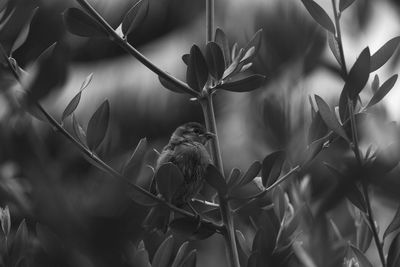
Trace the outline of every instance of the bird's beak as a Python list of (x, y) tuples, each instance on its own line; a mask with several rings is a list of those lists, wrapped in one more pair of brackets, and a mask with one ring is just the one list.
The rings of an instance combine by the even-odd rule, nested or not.
[(208, 140), (214, 138), (216, 135), (214, 133), (210, 132), (205, 132), (203, 136)]

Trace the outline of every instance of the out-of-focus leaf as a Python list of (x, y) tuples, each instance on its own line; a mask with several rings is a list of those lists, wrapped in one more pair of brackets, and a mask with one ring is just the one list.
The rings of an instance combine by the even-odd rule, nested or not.
[(186, 252), (188, 248), (189, 242), (187, 241), (183, 243), (178, 250), (178, 251), (171, 266), (172, 267), (178, 267), (182, 262), (185, 256)]
[(369, 103), (367, 104), (367, 108), (372, 106), (378, 103), (379, 102), (388, 94), (395, 84), (399, 75), (395, 74), (380, 86), (379, 88), (371, 99)]
[(365, 200), (363, 195), (359, 189), (356, 185), (352, 184), (353, 185), (348, 185), (348, 191), (346, 195), (347, 199), (351, 202), (358, 208), (365, 213), (367, 212), (367, 210)]
[(11, 50), (11, 54), (24, 44), (28, 36), (30, 29), (30, 25), (32, 20), (36, 13), (38, 9), (38, 8), (39, 7), (35, 8), (28, 19), (26, 23), (21, 30), (21, 31), (16, 39), (13, 44)]
[(357, 225), (356, 236), (356, 243), (358, 248), (364, 253), (366, 252), (372, 242), (373, 234), (370, 228), (369, 224), (364, 216), (360, 216), (360, 222), (358, 226)]
[(9, 235), (11, 227), (11, 223), (10, 212), (8, 207), (7, 205), (4, 209), (0, 207), (0, 215), (1, 227), (3, 232), (6, 237)]
[(324, 28), (334, 34), (335, 34), (335, 27), (332, 21), (328, 15), (322, 8), (322, 7), (312, 0), (301, 0), (306, 8), (310, 14), (318, 24), (319, 24)]
[(373, 267), (373, 266), (363, 253), (357, 248), (351, 245), (350, 244), (351, 249), (356, 257), (357, 257), (358, 262), (360, 266), (361, 267)]
[(373, 163), (371, 167), (372, 167), (371, 174), (378, 174), (382, 175), (382, 174), (390, 172), (392, 169), (396, 167), (400, 160), (400, 155), (399, 146), (396, 144), (392, 144), (379, 151), (376, 155), (375, 161)]
[(263, 184), (266, 188), (273, 184), (278, 178), (281, 172), (282, 167), (285, 160), (284, 154), (285, 155), (284, 151), (277, 151), (270, 154), (265, 157), (262, 163), (261, 175)]
[(265, 80), (265, 76), (257, 74), (253, 75), (251, 75), (243, 79), (224, 83), (216, 88), (234, 92), (247, 92), (252, 91), (259, 88), (261, 86), (262, 86)]
[(339, 11), (342, 12), (356, 1), (354, 0), (340, 0), (339, 7)]
[(376, 52), (371, 56), (370, 72), (372, 72), (380, 68), (381, 67), (389, 60), (396, 50), (400, 42), (400, 36), (398, 36), (393, 38), (387, 42)]
[(230, 57), (231, 59), (230, 53), (229, 42), (223, 30), (219, 28), (216, 29), (215, 38), (215, 42), (219, 45), (223, 52), (225, 63), (225, 68), (227, 68), (231, 63)]
[(27, 253), (29, 245), (29, 241), (28, 230), (26, 225), (25, 218), (20, 224), (18, 228), (14, 238), (11, 245), (11, 261), (13, 265), (17, 263), (23, 256), (24, 258), (24, 254)]
[(183, 175), (179, 168), (175, 164), (171, 163), (165, 163), (159, 167), (154, 177), (155, 181), (156, 181), (158, 190), (163, 197), (169, 202), (171, 202), (175, 193), (179, 189), (182, 184), (184, 180)]
[(205, 226), (198, 220), (192, 218), (186, 217), (182, 218), (179, 218), (174, 220), (170, 223), (170, 227), (173, 232), (177, 234), (183, 235), (188, 238), (192, 240), (201, 240), (205, 239), (209, 237), (215, 233), (215, 231)]
[(134, 180), (136, 179), (142, 166), (144, 159), (145, 154), (147, 150), (147, 142), (146, 138), (142, 138), (139, 142), (134, 151), (129, 159), (126, 163), (123, 169), (123, 175), (129, 179)]
[(259, 161), (255, 161), (248, 169), (246, 173), (243, 176), (239, 184), (240, 185), (245, 185), (249, 183), (257, 176), (260, 171), (262, 167), (262, 165)]
[(351, 100), (355, 101), (362, 90), (365, 86), (368, 80), (370, 71), (370, 51), (367, 46), (361, 53), (352, 67), (347, 77), (346, 78), (344, 87), (343, 91), (347, 92)]
[(197, 257), (197, 253), (195, 249), (191, 251), (188, 254), (179, 266), (180, 267), (196, 267)]
[(66, 26), (67, 30), (73, 34), (84, 37), (107, 37), (108, 35), (104, 28), (95, 20), (89, 15), (85, 12), (77, 8), (69, 8), (64, 14), (64, 22)]
[(225, 180), (219, 171), (214, 165), (210, 164), (209, 164), (206, 171), (205, 178), (205, 179), (207, 182), (209, 184), (215, 189), (220, 193), (218, 194), (225, 195), (227, 192), (227, 185)]
[(193, 45), (190, 52), (189, 63), (187, 68), (186, 77), (187, 82), (190, 87), (195, 90), (199, 92), (202, 90), (208, 79), (208, 73), (209, 73), (206, 61), (199, 47), (195, 45)]
[(49, 255), (56, 255), (56, 253), (60, 253), (63, 249), (63, 246), (62, 241), (58, 236), (45, 226), (38, 223), (36, 225), (36, 233), (41, 246)]
[(36, 64), (40, 63), (41, 62), (52, 55), (54, 52), (55, 47), (57, 46), (57, 41), (49, 46), (36, 58), (35, 63)]
[(274, 204), (273, 206), (275, 213), (280, 220), (282, 220), (284, 217), (287, 206), (287, 202), (286, 202), (284, 193), (280, 187), (281, 186), (278, 186), (274, 189), (273, 194), (273, 200)]
[(395, 267), (400, 266), (400, 234), (399, 232), (393, 240), (390, 246), (387, 258), (387, 267)]
[(177, 85), (167, 80), (160, 76), (158, 76), (159, 80), (162, 85), (162, 86), (171, 91), (177, 93), (185, 93), (185, 91), (183, 91), (181, 87), (175, 86)]
[(72, 117), (72, 119), (73, 133), (75, 138), (79, 140), (81, 144), (85, 145), (87, 144), (86, 139), (86, 134), (82, 127), (76, 118), (74, 114)]
[(152, 262), (152, 267), (167, 267), (170, 261), (172, 255), (173, 247), (173, 238), (174, 237), (170, 236), (164, 240), (158, 248), (154, 255)]
[(206, 47), (206, 52), (205, 56), (208, 67), (210, 73), (216, 80), (220, 80), (222, 78), (225, 68), (224, 56), (222, 50), (218, 44), (214, 42), (209, 42)]
[(400, 206), (399, 206), (394, 217), (393, 218), (391, 222), (387, 228), (384, 233), (383, 238), (384, 239), (391, 233), (399, 229), (400, 227)]
[(374, 94), (376, 93), (380, 86), (379, 76), (376, 74), (374, 77), (373, 81), (371, 85), (371, 89)]
[(243, 252), (249, 257), (251, 253), (251, 251), (248, 245), (244, 235), (243, 234), (240, 230), (237, 230), (235, 231), (237, 240)]
[(132, 257), (132, 262), (130, 263), (134, 265), (132, 266), (143, 267), (152, 267), (152, 266), (149, 261), (149, 259), (148, 252), (144, 249), (138, 249), (134, 254)]
[(332, 53), (339, 64), (340, 66), (342, 65), (340, 55), (339, 46), (337, 41), (333, 33), (329, 32), (327, 32), (328, 41), (329, 47)]
[(149, 8), (149, 0), (140, 0), (127, 12), (123, 20), (122, 25), (122, 31), (125, 37), (127, 36), (136, 30), (143, 22), (146, 18), (148, 14)]
[(317, 104), (319, 111), (320, 114), (323, 120), (330, 129), (343, 138), (347, 141), (350, 142), (349, 138), (347, 137), (346, 133), (338, 121), (335, 115), (331, 110), (328, 105), (322, 98), (317, 95), (315, 95), (316, 104)]
[(102, 142), (105, 137), (108, 128), (110, 113), (110, 106), (108, 100), (105, 100), (99, 107), (95, 112), (90, 119), (88, 123), (87, 130), (87, 139), (86, 137), (88, 147), (93, 151), (97, 149)]
[(313, 117), (309, 130), (308, 139), (309, 143), (310, 143), (323, 137), (328, 133), (328, 129), (326, 125), (323, 120), (319, 111), (317, 111)]

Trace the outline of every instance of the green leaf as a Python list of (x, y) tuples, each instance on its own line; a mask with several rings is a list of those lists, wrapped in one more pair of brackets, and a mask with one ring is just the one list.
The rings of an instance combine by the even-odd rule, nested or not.
[(347, 137), (346, 133), (338, 121), (335, 115), (330, 109), (328, 105), (322, 98), (317, 95), (315, 95), (315, 100), (322, 118), (328, 127), (330, 129), (340, 136), (344, 138), (346, 141), (350, 142), (349, 138)]
[(158, 190), (163, 197), (169, 202), (171, 202), (176, 191), (181, 187), (183, 182), (184, 182), (184, 178), (182, 173), (178, 167), (172, 163), (169, 162), (162, 165), (158, 169), (154, 177), (155, 181), (156, 181)]
[(222, 77), (225, 70), (225, 65), (223, 52), (218, 44), (214, 42), (209, 42), (206, 47), (206, 52), (205, 56), (209, 71), (211, 76), (213, 76), (216, 80), (220, 80)]
[(237, 240), (242, 250), (246, 255), (248, 257), (250, 256), (251, 252), (251, 251), (243, 234), (240, 230), (237, 230), (235, 231)]
[(63, 121), (77, 109), (75, 108), (77, 108), (81, 98), (82, 91), (79, 91), (71, 100), (63, 112), (61, 120)]
[(140, 171), (143, 164), (145, 154), (147, 150), (147, 142), (146, 138), (142, 138), (139, 142), (134, 151), (129, 159), (125, 164), (124, 168), (123, 169), (123, 175), (129, 179), (132, 180), (136, 180), (137, 176), (138, 176)]
[(214, 165), (210, 164), (209, 164), (206, 171), (205, 180), (215, 189), (222, 195), (225, 195), (227, 192), (227, 185), (222, 175), (219, 171)]
[(152, 267), (167, 267), (169, 264), (172, 255), (173, 247), (173, 238), (174, 237), (170, 236), (163, 241), (155, 253), (152, 262)]
[(335, 34), (335, 27), (332, 21), (329, 17), (327, 13), (322, 9), (322, 7), (312, 0), (301, 0), (306, 8), (310, 14), (318, 24), (319, 24), (324, 28), (334, 34)]
[(84, 37), (106, 37), (109, 35), (102, 26), (95, 20), (89, 15), (85, 12), (77, 8), (69, 8), (64, 14), (64, 22), (66, 26), (67, 30), (73, 34)]
[(80, 88), (80, 91), (82, 91), (88, 87), (91, 82), (93, 77), (93, 73), (90, 73), (85, 79)]
[(178, 251), (171, 266), (172, 267), (177, 267), (182, 263), (185, 256), (186, 252), (188, 248), (189, 242), (187, 241), (183, 243), (178, 250)]
[(257, 74), (253, 75), (251, 75), (243, 79), (231, 82), (226, 82), (216, 88), (234, 92), (247, 92), (252, 91), (259, 88), (261, 86), (262, 86), (265, 80), (265, 76)]
[(37, 13), (38, 7), (36, 7), (32, 12), (29, 17), (26, 23), (21, 30), (18, 36), (14, 42), (11, 49), (11, 54), (24, 44), (28, 36), (30, 29), (31, 22), (36, 13)]
[(86, 138), (86, 134), (82, 127), (76, 118), (74, 114), (72, 117), (72, 119), (73, 133), (75, 138), (79, 140), (81, 144), (86, 145), (87, 145)]
[(368, 108), (376, 104), (382, 100), (390, 91), (394, 86), (397, 80), (398, 76), (399, 75), (395, 74), (379, 87), (379, 88), (369, 102), (366, 107)]
[(380, 68), (381, 67), (389, 60), (396, 50), (400, 42), (400, 36), (398, 36), (393, 38), (387, 42), (376, 52), (371, 56), (371, 59), (370, 72), (372, 72)]
[(15, 266), (20, 259), (26, 254), (28, 250), (29, 242), (28, 230), (26, 225), (25, 218), (20, 224), (12, 242), (10, 251), (12, 264), (9, 266)]
[(260, 171), (262, 167), (261, 163), (259, 161), (255, 161), (249, 168), (245, 174), (243, 176), (239, 184), (240, 185), (245, 185), (249, 183), (257, 176)]
[(400, 266), (400, 234), (399, 232), (393, 240), (390, 246), (387, 258), (387, 267), (396, 267)]
[(339, 64), (340, 66), (342, 65), (340, 56), (340, 52), (338, 43), (336, 39), (335, 35), (330, 32), (327, 32), (328, 41), (329, 47), (332, 53)]
[(274, 189), (272, 199), (273, 197), (273, 206), (275, 213), (280, 220), (281, 222), (284, 217), (287, 206), (287, 202), (286, 202), (284, 193), (280, 187), (281, 186), (278, 186)]
[(180, 94), (186, 93), (186, 92), (182, 90), (182, 88), (178, 86), (174, 83), (167, 80), (160, 76), (158, 76), (159, 80), (163, 87), (173, 92), (178, 93), (182, 93)]
[(232, 188), (239, 184), (241, 176), (241, 171), (237, 168), (233, 168), (227, 180), (227, 184), (229, 188)]
[(208, 73), (209, 73), (206, 61), (201, 51), (198, 46), (194, 45), (193, 45), (190, 52), (189, 63), (187, 68), (186, 77), (187, 82), (190, 87), (195, 90), (199, 92), (202, 90), (206, 83), (208, 79)]
[(387, 228), (384, 233), (383, 238), (384, 239), (391, 233), (399, 229), (400, 227), (400, 206), (399, 206), (392, 220)]
[(256, 57), (261, 46), (262, 40), (262, 29), (261, 29), (257, 31), (248, 43), (244, 49), (244, 55), (240, 62), (241, 63), (244, 65), (249, 63)]
[(231, 63), (231, 56), (229, 42), (223, 30), (219, 28), (216, 29), (215, 38), (215, 42), (219, 45), (223, 52), (225, 63), (225, 68), (227, 68)]
[(143, 22), (146, 18), (148, 14), (149, 8), (149, 0), (140, 0), (128, 11), (123, 20), (122, 25), (122, 31), (125, 37), (127, 36), (136, 30)]
[(371, 89), (374, 94), (377, 92), (380, 86), (379, 76), (376, 74), (374, 77), (373, 81), (371, 85)]
[(363, 253), (357, 248), (351, 245), (350, 246), (352, 251), (356, 257), (358, 261), (360, 267), (373, 267), (373, 266)]
[(152, 267), (149, 261), (149, 259), (148, 252), (144, 249), (138, 249), (134, 254), (132, 257), (132, 259), (131, 263), (133, 266), (142, 267)]
[(364, 253), (367, 251), (370, 246), (371, 242), (372, 242), (373, 234), (369, 225), (366, 218), (362, 215), (361, 214), (359, 224), (357, 225), (356, 236), (356, 243), (358, 248)]
[(277, 151), (270, 154), (265, 157), (262, 163), (261, 178), (262, 176), (262, 183), (264, 187), (268, 187), (274, 183), (278, 178), (281, 172), (282, 167), (285, 160), (285, 155), (284, 151)]
[(86, 136), (87, 144), (90, 150), (95, 151), (99, 146), (102, 142), (105, 137), (108, 128), (110, 113), (110, 106), (108, 100), (105, 100), (99, 107), (95, 112), (90, 119), (88, 123)]
[(365, 86), (368, 80), (370, 71), (370, 52), (367, 46), (361, 53), (354, 64), (346, 78), (344, 87), (343, 91), (347, 92), (351, 100), (355, 101), (362, 90)]
[(197, 253), (195, 249), (190, 252), (189, 253), (182, 262), (179, 266), (180, 267), (196, 267), (197, 257)]
[(342, 12), (355, 2), (355, 0), (340, 0), (339, 7), (339, 11)]

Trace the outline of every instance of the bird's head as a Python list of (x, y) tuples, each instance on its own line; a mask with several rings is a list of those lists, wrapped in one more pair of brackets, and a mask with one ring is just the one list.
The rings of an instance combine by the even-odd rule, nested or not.
[(213, 133), (207, 132), (205, 128), (202, 124), (195, 122), (190, 122), (182, 125), (177, 128), (172, 135), (170, 143), (171, 142), (185, 140), (197, 142), (202, 144), (206, 144), (208, 140), (209, 140), (215, 136)]

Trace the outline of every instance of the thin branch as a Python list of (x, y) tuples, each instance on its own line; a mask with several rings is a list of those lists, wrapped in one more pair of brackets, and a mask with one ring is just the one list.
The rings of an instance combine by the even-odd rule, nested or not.
[(115, 31), (110, 25), (86, 0), (76, 0), (94, 19), (100, 23), (100, 24), (108, 34), (111, 40), (122, 48), (127, 52), (133, 56), (146, 67), (157, 75), (174, 84), (181, 89), (192, 96), (198, 98), (199, 94), (185, 83), (164, 71), (159, 68), (132, 46)]

